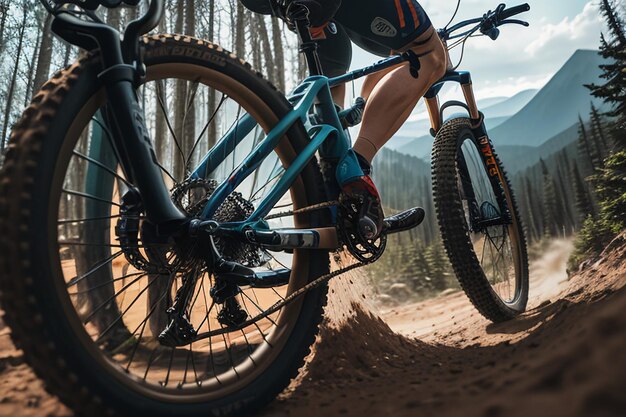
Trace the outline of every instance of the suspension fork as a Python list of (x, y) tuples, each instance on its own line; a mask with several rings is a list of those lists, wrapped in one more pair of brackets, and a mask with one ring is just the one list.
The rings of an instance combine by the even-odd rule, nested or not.
[[(103, 71), (97, 76), (107, 92), (107, 106), (114, 144), (120, 157), (120, 162), (129, 180), (135, 184), (141, 194), (148, 219), (157, 226), (158, 233), (170, 234), (178, 230), (187, 220), (185, 215), (172, 202), (158, 165), (156, 155), (145, 123), (143, 111), (139, 104), (135, 89), (143, 71), (143, 64), (137, 59), (129, 58), (130, 64), (124, 58), (133, 42), (128, 38), (123, 49), (119, 32), (105, 24), (84, 21), (64, 11), (55, 16), (52, 26), (53, 32), (73, 44), (89, 49), (99, 47)], [(150, 18), (157, 18), (162, 12), (162, 2), (156, 1), (150, 5)], [(130, 34), (132, 41), (138, 42), (138, 35)], [(150, 19), (148, 26), (153, 23)]]
[(159, 167), (155, 151), (145, 123), (143, 112), (139, 104), (135, 91), (134, 82), (135, 72), (132, 67), (119, 65), (110, 68), (100, 76), (106, 88), (111, 118), (115, 125), (113, 130), (114, 141), (120, 155), (124, 171), (140, 191), (148, 219), (160, 228), (159, 233), (167, 233), (174, 230), (188, 219), (173, 203)]

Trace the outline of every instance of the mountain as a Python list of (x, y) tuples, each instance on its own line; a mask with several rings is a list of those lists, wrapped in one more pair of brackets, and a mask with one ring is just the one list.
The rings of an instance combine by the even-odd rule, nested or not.
[[(578, 50), (570, 58), (542, 89), (537, 92), (530, 90), (524, 91), (506, 100), (483, 109), (486, 116), (485, 122), (498, 151), (506, 161), (511, 154), (511, 163), (518, 169), (529, 165), (522, 161), (521, 154), (533, 161), (539, 160), (534, 154), (542, 155), (541, 145), (550, 141), (552, 152), (556, 150), (555, 146), (566, 145), (576, 139), (576, 130), (573, 126), (577, 124), (579, 113), (585, 121), (588, 117), (591, 101), (601, 110), (604, 106), (601, 100), (591, 97), (589, 90), (583, 85), (599, 82), (601, 72), (598, 66), (606, 62), (595, 50)], [(405, 125), (400, 133), (401, 138), (395, 147), (397, 151), (425, 159), (429, 158), (433, 139), (424, 133), (414, 140), (410, 140), (411, 136), (421, 132), (427, 132), (427, 127), (411, 130), (418, 126), (412, 122)], [(505, 115), (512, 110), (513, 114)]]
[[(419, 120), (407, 122), (393, 138), (388, 143), (386, 147), (406, 154), (426, 159), (429, 158), (433, 140), (428, 133), (430, 129), (430, 121), (423, 115)], [(508, 98), (504, 97), (496, 97), (483, 99), (477, 101), (478, 106), (485, 115), (485, 121), (486, 125), (489, 129), (493, 129), (503, 123), (525, 106), (533, 97), (538, 90), (528, 89)]]
[[(429, 160), (434, 139), (430, 134), (415, 138), (403, 136), (396, 138), (395, 136), (391, 141), (397, 141), (398, 146), (392, 149), (402, 153), (424, 159), (425, 160)], [(509, 119), (508, 115), (503, 117), (496, 117), (484, 120), (488, 129), (492, 129)], [(426, 131), (430, 129), (429, 125)]]
[(507, 99), (489, 106), (481, 105), (480, 100), (478, 103), (479, 108), (484, 114), (487, 119), (514, 115), (527, 105), (533, 98), (537, 94), (538, 90), (534, 89), (529, 89), (520, 92)]
[(596, 51), (588, 50), (578, 50), (540, 91), (533, 98), (526, 106), (505, 122), (490, 130), (490, 135), (496, 146), (521, 144), (532, 146), (538, 146), (569, 128), (577, 122), (579, 115), (588, 116), (591, 101), (598, 107), (602, 109), (603, 105), (600, 100), (592, 97), (584, 85), (599, 82), (601, 71), (598, 66), (606, 62)]
[(576, 143), (579, 137), (578, 132), (578, 124), (574, 124), (567, 129), (555, 136), (539, 146), (511, 145), (506, 145), (498, 146), (496, 150), (508, 173), (511, 175), (524, 170), (538, 163), (541, 158), (545, 158), (568, 147), (573, 149), (573, 153), (568, 151), (569, 156), (575, 157), (576, 147)]

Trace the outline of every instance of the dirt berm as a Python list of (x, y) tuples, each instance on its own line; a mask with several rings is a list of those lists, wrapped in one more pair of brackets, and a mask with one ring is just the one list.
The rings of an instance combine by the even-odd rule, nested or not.
[[(572, 242), (556, 240), (531, 267), (531, 297), (527, 314), (507, 323), (491, 324), (477, 314), (462, 293), (454, 293), (424, 302), (381, 311), (369, 304), (362, 276), (355, 274), (345, 276), (332, 283), (327, 318), (312, 356), (303, 374), (268, 408), (259, 415), (266, 417), (291, 416), (305, 417), (366, 416), (434, 416), (493, 417), (626, 416), (626, 238), (625, 234), (613, 242), (603, 255), (584, 270), (568, 278), (563, 268)], [(9, 328), (0, 330), (0, 416), (71, 416), (70, 412), (48, 395), (9, 341)]]

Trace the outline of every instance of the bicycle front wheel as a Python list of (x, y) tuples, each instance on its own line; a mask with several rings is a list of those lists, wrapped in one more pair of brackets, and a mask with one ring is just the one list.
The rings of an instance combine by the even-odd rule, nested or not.
[[(122, 168), (106, 125), (105, 93), (96, 75), (101, 71), (99, 56), (91, 54), (57, 75), (43, 87), (15, 129), (2, 174), (0, 201), (1, 266), (1, 302), (16, 342), (25, 352), (26, 358), (49, 390), (82, 416), (170, 416), (227, 415), (246, 413), (271, 401), (297, 373), (314, 342), (326, 297), (325, 286), (309, 292), (296, 302), (241, 330), (230, 331), (180, 347), (165, 346), (157, 339), (168, 323), (167, 311), (188, 279), (196, 281), (184, 314), (199, 333), (224, 328), (234, 314), (253, 317), (329, 270), (328, 252), (299, 250), (279, 255), (236, 242), (217, 241), (225, 257), (263, 272), (287, 274), (288, 284), (273, 288), (242, 288), (225, 298), (240, 307), (228, 310), (213, 296), (216, 278), (198, 262), (181, 261), (186, 254), (157, 240), (140, 204), (130, 204), (126, 197), (135, 184)], [(283, 96), (242, 61), (216, 45), (180, 35), (160, 35), (143, 39), (147, 77), (138, 92), (165, 182), (171, 188), (173, 201), (191, 217), (201, 212), (215, 186), (225, 178), (291, 108)], [(267, 160), (232, 193), (215, 215), (218, 221), (244, 221), (309, 141), (300, 122), (290, 130)], [(324, 211), (277, 216), (326, 201), (317, 161), (311, 161), (271, 213), (270, 227), (318, 227), (327, 221)], [(190, 175), (219, 138), (236, 128), (244, 115), (255, 120), (234, 148), (212, 157), (213, 168), (204, 175)], [(130, 222), (137, 222), (138, 228), (127, 227)]]
[(493, 150), (493, 146), (487, 137), (476, 138), (468, 118), (457, 118), (447, 122), (437, 134), (432, 156), (433, 193), (442, 239), (460, 285), (479, 312), (491, 321), (498, 322), (511, 319), (524, 311), (527, 303), (529, 287), (527, 251), (523, 227), (511, 187), (501, 163)]

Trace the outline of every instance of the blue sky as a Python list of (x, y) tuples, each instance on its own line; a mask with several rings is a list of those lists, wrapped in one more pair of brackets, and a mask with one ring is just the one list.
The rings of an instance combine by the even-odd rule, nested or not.
[[(495, 42), (487, 38), (472, 39), (468, 42), (463, 63), (461, 68), (472, 72), (477, 96), (481, 98), (499, 96), (510, 96), (527, 88), (541, 88), (577, 49), (597, 49), (601, 32), (605, 29), (596, 1), (582, 0), (530, 0), (531, 11), (522, 16), (532, 24), (529, 28), (512, 25), (503, 27), (501, 37)], [(421, 3), (430, 16), (436, 27), (444, 26), (451, 16), (456, 5), (456, 0), (422, 0)], [(493, 9), (499, 4), (499, 0), (463, 0), (456, 21), (480, 16), (489, 9)], [(360, 50), (355, 46), (353, 64), (355, 68), (371, 63), (378, 59)], [(506, 3), (510, 6), (523, 3), (520, 1)], [(452, 60), (456, 62), (457, 54), (453, 54)]]

